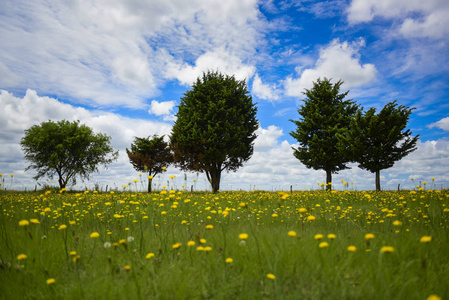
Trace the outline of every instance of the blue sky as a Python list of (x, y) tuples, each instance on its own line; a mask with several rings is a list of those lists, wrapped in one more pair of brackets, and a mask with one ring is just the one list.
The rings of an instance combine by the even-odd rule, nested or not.
[[(0, 120), (0, 174), (14, 174), (14, 182), (5, 181), (4, 187), (26, 188), (34, 187), (33, 172), (27, 171), (19, 143), (25, 129), (47, 120), (76, 119), (112, 137), (112, 145), (121, 152), (119, 160), (92, 177), (92, 182), (79, 184), (91, 188), (94, 182), (102, 186), (119, 187), (139, 177), (128, 161), (125, 151), (135, 136), (143, 137), (155, 134), (169, 135), (180, 99), (203, 70), (216, 69), (245, 80), (258, 107), (259, 130), (253, 157), (237, 173), (223, 173), (221, 189), (289, 189), (291, 184), (296, 189), (318, 188), (317, 183), (325, 180), (325, 172), (307, 169), (293, 157), (291, 148), (297, 142), (288, 135), (295, 127), (288, 119), (298, 119), (297, 109), (302, 103), (302, 92), (321, 76), (344, 81), (342, 91), (350, 90), (349, 97), (367, 109), (373, 107), (380, 109), (390, 101), (416, 108), (408, 125), (414, 135), (420, 134), (419, 148), (392, 168), (381, 172), (381, 184), (386, 189), (396, 189), (399, 183), (403, 188), (413, 188), (413, 182), (434, 180), (438, 187), (449, 185), (449, 98), (449, 18), (449, 4), (446, 0), (416, 1), (394, 0), (311, 1), (201, 0), (184, 1), (180, 0), (114, 0), (72, 1), (53, 3), (47, 1), (1, 0), (0, 23), (0, 107), (2, 116)], [(374, 189), (374, 175), (351, 164), (352, 168), (333, 175), (335, 187), (342, 188), (340, 180), (353, 181), (352, 188)], [(191, 185), (197, 174), (184, 173), (172, 167), (155, 181), (161, 186), (170, 175), (176, 175), (175, 186)], [(209, 189), (203, 174), (199, 174), (196, 188)], [(43, 179), (38, 182), (56, 184)]]

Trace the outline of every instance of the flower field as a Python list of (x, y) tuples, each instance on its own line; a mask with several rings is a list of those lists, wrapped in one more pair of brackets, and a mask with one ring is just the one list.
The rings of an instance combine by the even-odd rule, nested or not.
[(83, 193), (53, 192), (22, 193), (0, 192), (0, 299), (309, 299), (449, 299), (449, 191), (422, 190), (394, 192), (314, 191), (286, 193), (260, 192), (222, 192), (218, 194), (165, 191), (150, 194), (134, 192), (99, 193), (87, 191)]

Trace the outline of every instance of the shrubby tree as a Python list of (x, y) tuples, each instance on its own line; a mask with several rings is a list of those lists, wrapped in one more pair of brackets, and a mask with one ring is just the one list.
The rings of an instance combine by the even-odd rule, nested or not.
[(205, 172), (214, 193), (219, 191), (221, 175), (221, 171), (235, 171), (252, 156), (254, 141), (256, 137), (255, 131), (259, 126), (256, 116), (257, 109), (247, 88), (246, 82), (237, 80), (233, 76), (223, 75), (222, 73), (209, 71), (198, 78), (190, 90), (185, 93), (178, 108), (177, 118), (172, 129), (171, 144), (174, 154), (175, 162), (184, 170)]
[(68, 183), (76, 184), (76, 178), (78, 175), (82, 179), (89, 179), (89, 175), (94, 172), (98, 172), (98, 168), (101, 164), (105, 167), (118, 158), (118, 151), (114, 152), (113, 148), (110, 145), (110, 137), (101, 133), (95, 134), (92, 129), (83, 124), (79, 124), (79, 121), (71, 122), (63, 120), (56, 122), (50, 121), (35, 125), (25, 131), (25, 135), (21, 140), (20, 145), (25, 154), (25, 159), (31, 163), (26, 169), (35, 169), (38, 174), (34, 177), (35, 181), (42, 177), (46, 176), (51, 179), (57, 174), (60, 189), (65, 188)]
[(340, 147), (341, 151), (349, 152), (360, 168), (367, 170), (375, 174), (375, 180), (376, 190), (381, 191), (380, 178), (380, 170), (386, 169), (392, 167), (394, 163), (416, 150), (416, 143), (420, 135), (413, 137), (410, 130), (405, 130), (408, 121), (413, 109), (402, 105), (397, 105), (396, 100), (385, 105), (383, 109), (377, 114), (374, 107), (363, 113), (360, 109), (351, 121), (349, 128), (344, 134), (338, 136), (340, 143)]
[(127, 149), (126, 150), (129, 159), (135, 170), (148, 173), (148, 191), (150, 194), (152, 187), (152, 178), (163, 171), (163, 169), (169, 166), (173, 161), (173, 156), (168, 143), (164, 141), (164, 136), (160, 137), (155, 135), (151, 138), (143, 138), (135, 137), (134, 141), (131, 145), (131, 150)]
[(316, 170), (324, 170), (326, 173), (327, 190), (331, 190), (332, 174), (348, 168), (346, 164), (352, 160), (348, 153), (343, 152), (337, 147), (338, 143), (337, 134), (345, 135), (351, 119), (358, 109), (358, 106), (351, 100), (344, 100), (349, 91), (342, 93), (339, 91), (343, 82), (341, 80), (332, 85), (330, 79), (325, 78), (321, 81), (320, 77), (313, 85), (312, 89), (305, 89), (305, 95), (304, 104), (297, 110), (300, 116), (299, 120), (289, 120), (297, 126), (296, 130), (289, 134), (299, 142), (298, 148), (293, 148), (295, 157), (301, 161), (308, 168), (312, 168)]

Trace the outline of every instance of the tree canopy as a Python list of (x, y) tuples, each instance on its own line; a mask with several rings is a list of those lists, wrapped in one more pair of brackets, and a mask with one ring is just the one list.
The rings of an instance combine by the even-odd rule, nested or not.
[(360, 168), (364, 169), (376, 174), (376, 190), (380, 190), (380, 170), (386, 169), (392, 167), (394, 163), (416, 150), (416, 143), (420, 135), (413, 137), (410, 130), (405, 130), (408, 121), (413, 109), (399, 104), (394, 101), (385, 105), (383, 109), (376, 115), (376, 108), (371, 108), (365, 112), (359, 110), (351, 121), (349, 128), (343, 135), (339, 135), (340, 145), (341, 149), (350, 153)]
[(225, 75), (221, 73), (208, 71), (198, 78), (190, 90), (185, 93), (178, 108), (177, 118), (172, 129), (171, 140), (171, 145), (174, 151), (174, 157), (176, 162), (181, 169), (186, 170), (205, 172), (214, 193), (219, 191), (221, 171), (235, 171), (252, 156), (254, 140), (257, 138), (255, 132), (259, 126), (256, 116), (257, 109), (247, 88), (246, 82), (237, 80), (232, 76)]
[(340, 88), (343, 83), (341, 80), (332, 85), (330, 79), (325, 78), (321, 81), (320, 77), (313, 85), (312, 89), (305, 89), (304, 93), (307, 98), (303, 100), (304, 104), (297, 110), (300, 116), (299, 120), (290, 120), (298, 127), (289, 134), (299, 142), (298, 148), (293, 148), (295, 157), (301, 161), (308, 168), (326, 171), (326, 178), (327, 188), (331, 190), (332, 173), (336, 173), (341, 170), (347, 169), (347, 163), (351, 161), (351, 157), (347, 153), (341, 152), (338, 143), (337, 134), (344, 134), (347, 130), (351, 119), (358, 109), (358, 106), (351, 100), (344, 100), (349, 91), (340, 94)]
[(118, 158), (118, 151), (114, 152), (113, 148), (110, 145), (110, 137), (101, 133), (95, 134), (92, 129), (84, 125), (80, 125), (79, 121), (71, 122), (63, 120), (56, 122), (50, 121), (35, 125), (25, 131), (25, 135), (20, 141), (21, 147), (25, 154), (25, 159), (31, 163), (25, 170), (34, 169), (38, 172), (34, 178), (36, 180), (47, 175), (51, 179), (57, 174), (60, 188), (65, 188), (70, 180), (72, 184), (76, 184), (76, 176), (80, 176), (81, 179), (89, 179), (89, 175), (94, 172), (98, 172), (98, 167), (101, 165), (105, 167)]
[(159, 137), (155, 134), (153, 137), (143, 138), (135, 137), (134, 141), (131, 145), (131, 150), (127, 149), (126, 150), (128, 157), (135, 170), (148, 173), (148, 192), (151, 192), (152, 182), (152, 178), (163, 171), (163, 169), (169, 166), (173, 161), (173, 156), (168, 143), (164, 141), (164, 136)]

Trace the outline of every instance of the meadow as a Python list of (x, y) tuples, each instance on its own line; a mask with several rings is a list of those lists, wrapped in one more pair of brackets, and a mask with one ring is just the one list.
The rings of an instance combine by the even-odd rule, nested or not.
[(449, 299), (449, 192), (442, 190), (421, 190), (395, 192), (331, 191), (265, 192), (261, 191), (212, 193), (162, 190), (150, 194), (130, 191), (102, 193), (89, 191), (76, 193), (64, 191), (10, 192), (0, 191), (0, 299), (7, 299)]

